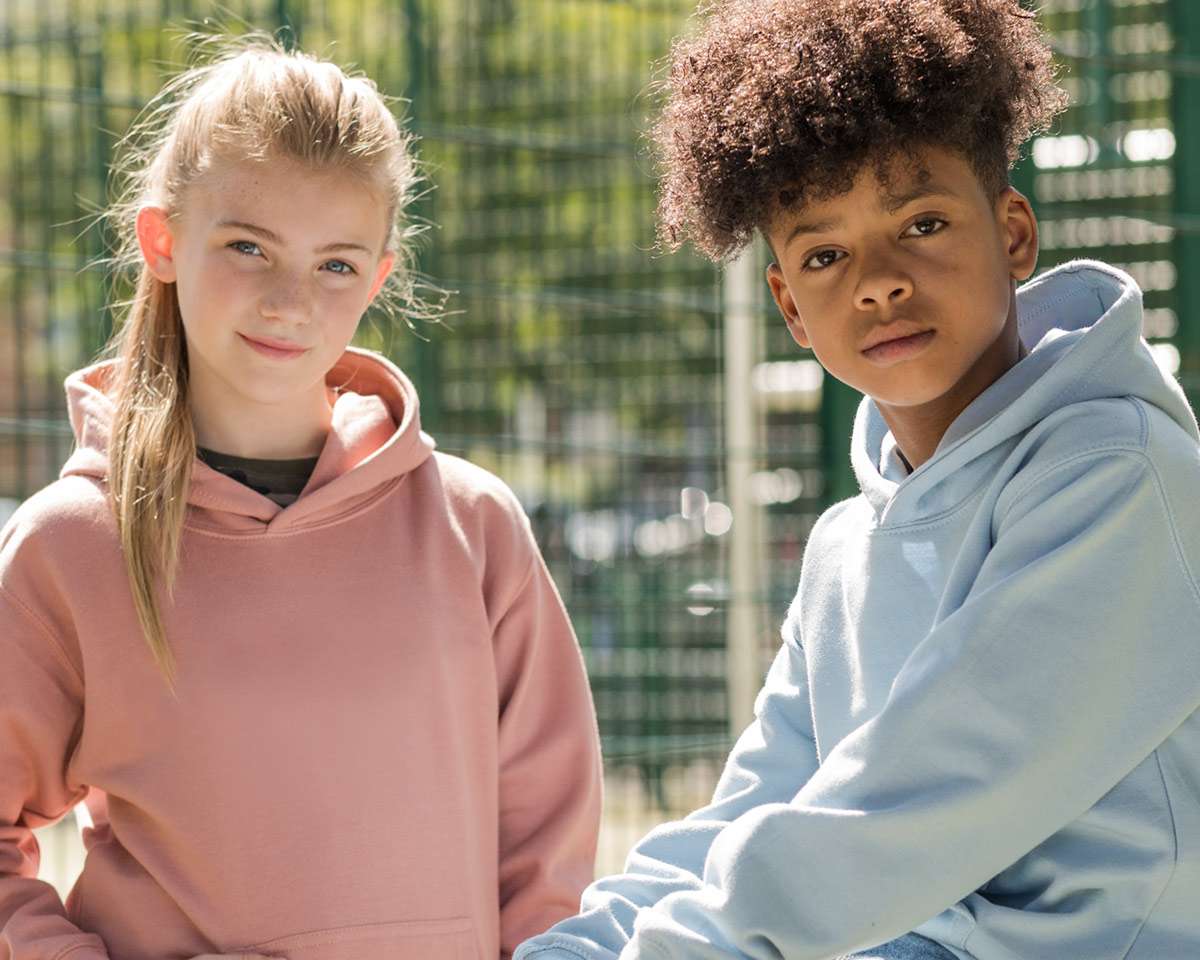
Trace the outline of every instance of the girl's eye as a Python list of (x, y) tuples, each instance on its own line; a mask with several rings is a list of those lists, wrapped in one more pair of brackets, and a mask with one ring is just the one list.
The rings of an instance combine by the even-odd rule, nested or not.
[(913, 223), (906, 232), (909, 235), (924, 236), (928, 236), (941, 231), (947, 225), (946, 221), (939, 218), (924, 218)]
[(827, 268), (845, 256), (844, 252), (831, 249), (817, 251), (804, 262), (804, 269), (809, 270), (821, 270)]
[(257, 244), (250, 241), (240, 240), (236, 240), (227, 245), (228, 247), (244, 254), (251, 255), (258, 255), (262, 253)]
[(337, 260), (333, 260), (325, 263), (325, 268), (336, 274), (343, 275), (352, 275), (357, 272), (352, 265), (344, 261)]

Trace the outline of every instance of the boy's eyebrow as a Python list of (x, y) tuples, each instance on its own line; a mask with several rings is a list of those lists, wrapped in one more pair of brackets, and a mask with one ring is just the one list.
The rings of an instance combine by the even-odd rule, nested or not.
[[(264, 227), (246, 222), (234, 220), (221, 220), (216, 224), (220, 228), (238, 228), (257, 235), (271, 242), (281, 246), (285, 245), (283, 239), (276, 233)], [(332, 252), (344, 250), (356, 250), (369, 254), (373, 252), (367, 247), (360, 244), (348, 242), (334, 242), (318, 248), (313, 252), (320, 253)]]
[(952, 190), (937, 183), (921, 183), (905, 193), (888, 195), (885, 202), (885, 209), (890, 213), (894, 213), (913, 201), (931, 196), (958, 196)]
[(827, 220), (825, 221), (816, 221), (802, 222), (795, 225), (790, 232), (783, 245), (785, 248), (796, 238), (802, 234), (827, 232), (836, 228), (842, 222), (839, 220)]
[[(952, 190), (937, 183), (923, 183), (903, 193), (887, 196), (884, 207), (888, 213), (894, 213), (913, 201), (932, 196), (945, 196), (954, 197), (958, 195)], [(840, 224), (840, 220), (799, 222), (792, 228), (782, 247), (787, 247), (795, 238), (803, 234), (826, 232), (836, 229)]]

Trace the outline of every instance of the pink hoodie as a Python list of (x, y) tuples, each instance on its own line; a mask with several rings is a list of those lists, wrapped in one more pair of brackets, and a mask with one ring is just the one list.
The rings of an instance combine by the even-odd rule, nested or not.
[[(197, 461), (194, 468), (178, 581), (165, 626), (178, 662), (178, 699), (173, 699), (139, 631), (105, 487), (112, 404), (104, 392), (110, 365), (100, 364), (69, 377), (68, 396), (78, 447), (56, 482), (23, 504), (0, 536), (0, 960), (180, 960), (204, 953), (260, 952), (296, 960), (472, 960), (509, 955), (519, 942), (575, 912), (593, 867), (601, 788), (597, 730), (579, 648), (516, 498), (490, 473), (440, 452), (419, 428), (416, 393), (402, 373), (374, 354), (351, 349), (327, 378), (338, 389), (331, 433), (303, 495), (287, 509)], [(64, 905), (36, 875), (39, 850), (30, 829), (58, 820), (86, 795), (96, 817), (82, 876)]]

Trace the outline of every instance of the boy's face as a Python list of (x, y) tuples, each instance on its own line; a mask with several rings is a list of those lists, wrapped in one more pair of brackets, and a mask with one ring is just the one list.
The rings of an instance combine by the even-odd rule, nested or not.
[(796, 342), (812, 350), (829, 374), (877, 400), (884, 408), (916, 408), (967, 393), (963, 407), (1007, 368), (1001, 356), (1015, 347), (1015, 281), (1026, 279), (1033, 272), (1037, 253), (1037, 225), (1027, 200), (1010, 187), (993, 200), (964, 156), (948, 149), (929, 147), (918, 152), (919, 162), (893, 161), (885, 189), (868, 162), (848, 193), (778, 214), (766, 232), (778, 260), (768, 268), (768, 284)]

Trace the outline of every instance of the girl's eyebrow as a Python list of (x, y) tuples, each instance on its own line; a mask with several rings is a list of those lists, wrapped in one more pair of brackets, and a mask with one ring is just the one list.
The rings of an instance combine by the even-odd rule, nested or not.
[[(286, 246), (285, 241), (276, 233), (264, 227), (241, 221), (222, 219), (215, 225), (219, 228), (235, 228), (249, 232), (280, 246)], [(314, 253), (323, 253), (347, 250), (356, 250), (370, 255), (372, 251), (364, 245), (350, 242), (334, 242), (315, 249)]]

